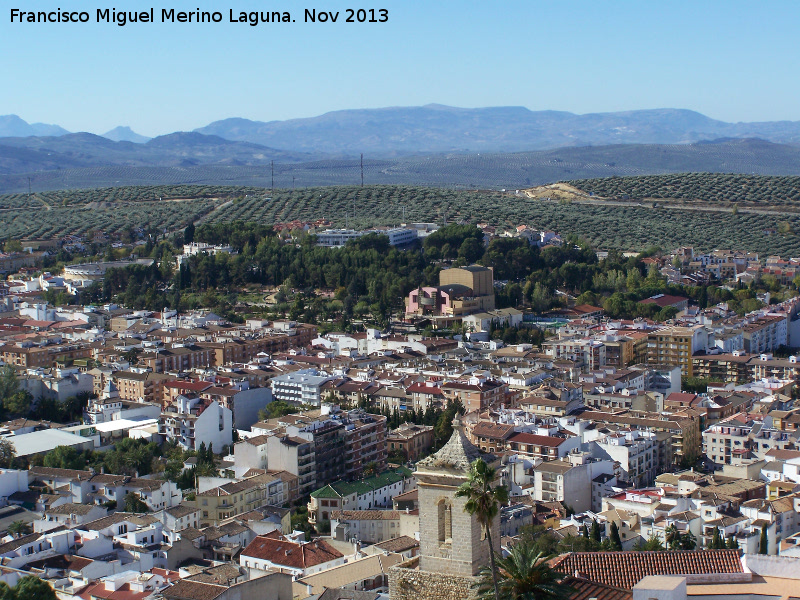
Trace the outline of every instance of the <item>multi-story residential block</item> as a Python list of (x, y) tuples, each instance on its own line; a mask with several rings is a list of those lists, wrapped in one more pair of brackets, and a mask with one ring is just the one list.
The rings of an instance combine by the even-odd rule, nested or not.
[(23, 342), (19, 344), (6, 344), (0, 347), (0, 359), (6, 364), (27, 369), (34, 368), (51, 368), (66, 364), (77, 359), (91, 358), (94, 351), (94, 346), (89, 344), (81, 343), (64, 344), (60, 343), (49, 345), (37, 346), (30, 342)]
[(234, 445), (234, 461), (237, 469), (249, 470), (256, 469), (287, 472), (297, 477), (297, 492), (301, 495), (307, 494), (318, 487), (313, 435), (306, 432), (294, 431), (294, 435), (290, 435), (284, 430), (260, 435), (249, 438)]
[(703, 450), (707, 458), (717, 464), (735, 464), (751, 456), (759, 459), (763, 458), (772, 450), (795, 449), (800, 439), (800, 430), (787, 431), (775, 426), (772, 415), (755, 415), (742, 412), (720, 421), (703, 431)]
[(162, 413), (159, 424), (159, 433), (165, 436), (165, 440), (172, 440), (185, 449), (190, 450), (197, 450), (201, 443), (217, 452), (221, 452), (224, 446), (232, 444), (232, 414), (230, 410), (221, 406), (215, 401), (203, 400), (199, 398), (180, 395), (173, 402), (167, 406)]
[(593, 441), (589, 445), (592, 456), (596, 458), (604, 458), (615, 462), (619, 464), (617, 475), (620, 480), (629, 483), (635, 487), (646, 487), (653, 484), (659, 468), (659, 456), (657, 436), (653, 432), (632, 430), (633, 431), (620, 431), (599, 437)]
[(251, 387), (247, 381), (243, 381), (235, 385), (222, 386), (216, 385), (205, 389), (199, 393), (201, 398), (218, 402), (223, 407), (231, 411), (233, 425), (235, 429), (247, 430), (258, 421), (259, 411), (272, 401), (273, 397), (271, 389), (267, 387)]
[(584, 370), (592, 371), (606, 367), (606, 347), (603, 342), (595, 339), (578, 337), (564, 337), (542, 343), (542, 348), (546, 355), (559, 359), (568, 359), (576, 362)]
[(775, 359), (771, 353), (765, 353), (758, 356), (749, 356), (747, 364), (750, 368), (750, 379), (745, 380), (753, 380), (757, 381), (762, 379), (775, 378), (782, 380), (790, 379), (800, 383), (800, 363), (797, 356), (790, 356), (786, 359)]
[(324, 520), (329, 520), (331, 512), (335, 510), (367, 510), (392, 507), (392, 501), (393, 497), (410, 490), (415, 485), (412, 471), (404, 467), (400, 467), (372, 477), (353, 482), (336, 481), (311, 493), (308, 505), (309, 517), (309, 522), (313, 523)]
[(51, 399), (62, 402), (71, 397), (91, 394), (94, 390), (94, 380), (92, 376), (74, 368), (59, 368), (50, 370), (40, 369), (30, 369), (23, 375), (18, 378), (20, 388), (30, 393), (34, 399)]
[(511, 424), (488, 422), (490, 421), (479, 421), (473, 425), (467, 427), (465, 432), (468, 438), (475, 446), (480, 448), (483, 452), (494, 454), (503, 452), (509, 448), (509, 438), (516, 433), (515, 425)]
[(772, 313), (758, 314), (748, 317), (742, 327), (744, 338), (744, 350), (751, 354), (759, 354), (773, 352), (781, 346), (788, 346), (788, 315)]
[(213, 351), (207, 347), (191, 343), (178, 342), (178, 343), (167, 344), (154, 350), (147, 350), (139, 356), (139, 365), (156, 373), (175, 372), (187, 372), (196, 368), (203, 368), (213, 365)]
[(572, 450), (579, 448), (581, 441), (580, 436), (550, 435), (520, 432), (515, 432), (507, 438), (507, 448), (513, 453), (532, 458), (547, 461), (553, 461), (563, 458)]
[(655, 413), (640, 411), (621, 411), (586, 411), (576, 416), (576, 420), (614, 424), (637, 430), (647, 430), (657, 433), (666, 433), (669, 437), (669, 453), (664, 459), (667, 465), (676, 466), (683, 464), (693, 464), (701, 454), (702, 446), (702, 438), (700, 430), (700, 418), (692, 416), (682, 416), (678, 415), (666, 416), (660, 413)]
[(159, 405), (163, 405), (164, 391), (164, 383), (172, 378), (166, 375), (149, 371), (143, 372), (121, 371), (113, 372), (113, 377), (121, 399), (130, 401), (154, 403)]
[(374, 544), (404, 536), (413, 537), (419, 530), (419, 511), (378, 510), (344, 510), (332, 511), (330, 515), (332, 535), (337, 539), (349, 541), (354, 540), (367, 544)]
[(692, 327), (672, 327), (661, 329), (648, 333), (648, 348), (647, 363), (653, 365), (661, 365), (680, 366), (682, 376), (693, 376), (693, 370), (692, 355), (698, 352), (705, 351), (708, 345), (708, 332), (702, 325)]
[(584, 453), (571, 454), (568, 459), (545, 461), (533, 468), (533, 486), (528, 491), (535, 500), (546, 502), (558, 501), (567, 504), (573, 511), (580, 512), (592, 509), (592, 480), (601, 475), (612, 475), (614, 471), (614, 463), (609, 460), (593, 460)]
[(297, 405), (321, 406), (321, 390), (323, 385), (333, 377), (325, 375), (320, 375), (317, 369), (311, 368), (298, 371), (275, 377), (271, 380), (272, 392), (275, 399)]
[(389, 453), (394, 451), (402, 453), (407, 461), (415, 462), (429, 451), (434, 441), (433, 426), (423, 425), (418, 425), (411, 423), (405, 423), (396, 429), (389, 431), (386, 436), (387, 449)]
[(715, 382), (742, 384), (751, 380), (752, 368), (749, 363), (752, 357), (741, 351), (728, 354), (700, 354), (692, 357), (692, 368), (693, 376)]
[(498, 406), (504, 402), (507, 384), (501, 381), (488, 379), (481, 377), (473, 377), (464, 382), (458, 381), (444, 383), (441, 387), (443, 393), (448, 400), (459, 400), (466, 412), (481, 411), (493, 406)]
[(344, 469), (346, 478), (353, 480), (363, 478), (365, 469), (369, 467), (374, 472), (381, 472), (387, 468), (387, 436), (386, 417), (381, 415), (373, 415), (360, 410), (348, 411), (341, 419), (344, 425)]
[(276, 474), (270, 473), (265, 473), (248, 477), (216, 487), (198, 492), (195, 499), (192, 503), (200, 513), (200, 526), (205, 527), (218, 524), (227, 519), (238, 516), (265, 505), (280, 506), (290, 500), (288, 482)]

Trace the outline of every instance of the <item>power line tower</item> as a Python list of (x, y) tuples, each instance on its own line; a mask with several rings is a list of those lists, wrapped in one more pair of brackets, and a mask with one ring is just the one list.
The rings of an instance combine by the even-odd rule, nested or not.
[(360, 161), (361, 181), (361, 187), (365, 186), (364, 185), (364, 176), (363, 157), (363, 153), (361, 153), (360, 156)]
[(274, 160), (272, 160), (271, 163), (271, 191), (274, 192)]

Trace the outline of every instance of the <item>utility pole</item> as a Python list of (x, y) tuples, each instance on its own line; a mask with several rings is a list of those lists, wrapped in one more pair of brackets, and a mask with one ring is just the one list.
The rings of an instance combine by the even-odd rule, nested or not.
[(294, 191), (295, 187), (295, 177), (293, 174), (292, 179), (292, 188)]
[(364, 185), (364, 179), (363, 160), (363, 153), (361, 153), (360, 158), (361, 179), (361, 187), (365, 186)]
[(274, 160), (272, 160), (271, 163), (271, 191), (274, 192)]

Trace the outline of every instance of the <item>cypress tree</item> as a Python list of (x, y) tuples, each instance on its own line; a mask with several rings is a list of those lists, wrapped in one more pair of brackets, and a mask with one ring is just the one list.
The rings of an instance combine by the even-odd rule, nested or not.
[(602, 539), (599, 525), (597, 521), (593, 520), (591, 528), (591, 535), (592, 539), (601, 544)]
[(719, 528), (715, 526), (713, 533), (712, 540), (710, 545), (711, 549), (720, 549), (725, 547), (725, 543), (722, 541)]
[(762, 524), (760, 542), (759, 553), (763, 555), (768, 555), (768, 545), (767, 528), (767, 524), (763, 525)]
[(618, 527), (615, 522), (612, 521), (611, 528), (610, 538), (613, 546), (615, 550), (620, 551), (622, 550), (622, 542), (620, 536)]

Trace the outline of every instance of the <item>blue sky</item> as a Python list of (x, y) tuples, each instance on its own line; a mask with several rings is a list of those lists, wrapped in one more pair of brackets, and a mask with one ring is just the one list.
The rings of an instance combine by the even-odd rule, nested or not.
[[(436, 103), (469, 107), (512, 105), (583, 113), (667, 107), (688, 108), (725, 121), (800, 120), (800, 1), (658, 1), (636, 2), (560, 1), (492, 2), (433, 0), (366, 0), (344, 3), (337, 0), (225, 0), (117, 1), (127, 9), (163, 8), (217, 10), (224, 14), (223, 24), (176, 24), (10, 24), (10, 7), (88, 10), (94, 19), (96, 9), (116, 6), (109, 0), (40, 0), (36, 2), (8, 0), (0, 14), (0, 51), (2, 55), (0, 114), (15, 113), (30, 122), (56, 123), (70, 130), (100, 133), (121, 124), (147, 135), (194, 129), (219, 119), (236, 116), (265, 121), (318, 115), (331, 110)], [(291, 11), (297, 23), (249, 25), (228, 23), (228, 11), (265, 9)], [(347, 24), (342, 22), (345, 8), (388, 8), (388, 24)], [(339, 24), (303, 24), (304, 8), (341, 11)]]

